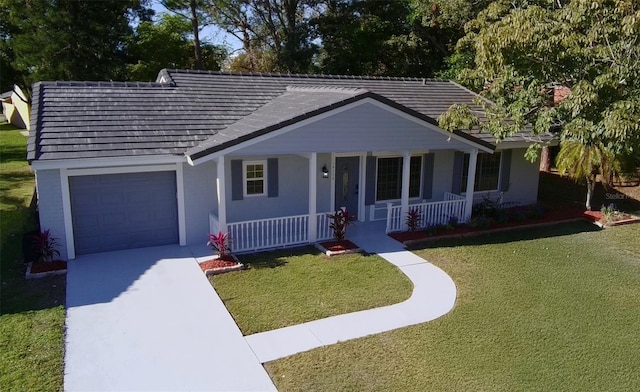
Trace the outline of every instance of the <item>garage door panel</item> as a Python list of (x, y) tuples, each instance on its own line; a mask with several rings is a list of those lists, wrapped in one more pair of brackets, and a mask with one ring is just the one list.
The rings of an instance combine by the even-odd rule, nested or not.
[(76, 254), (83, 254), (122, 249), (178, 243), (178, 228), (175, 172), (148, 172), (70, 177), (70, 187)]

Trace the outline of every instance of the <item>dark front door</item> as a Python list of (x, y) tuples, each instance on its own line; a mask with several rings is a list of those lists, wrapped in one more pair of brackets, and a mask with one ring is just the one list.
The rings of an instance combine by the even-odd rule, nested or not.
[(335, 206), (336, 210), (341, 208), (346, 207), (352, 217), (356, 218), (358, 214), (359, 176), (359, 157), (338, 157), (336, 160), (335, 183)]

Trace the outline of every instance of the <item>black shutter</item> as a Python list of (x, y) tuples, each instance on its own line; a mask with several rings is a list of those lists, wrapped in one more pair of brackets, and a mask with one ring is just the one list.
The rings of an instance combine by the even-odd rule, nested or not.
[(366, 184), (365, 205), (370, 205), (375, 204), (376, 194), (376, 156), (366, 156)]
[(232, 200), (243, 200), (243, 186), (244, 188), (242, 169), (243, 169), (242, 160), (231, 160), (231, 180)]
[(464, 161), (464, 153), (457, 150), (454, 154), (453, 171), (451, 192), (455, 194), (460, 194), (462, 189), (462, 180)]
[(268, 191), (268, 197), (278, 197), (278, 186), (279, 182), (278, 171), (278, 158), (268, 158), (267, 161), (267, 169)]
[(499, 191), (503, 192), (507, 192), (509, 190), (510, 180), (510, 172), (511, 164), (512, 150), (505, 150), (501, 152), (500, 174), (499, 185)]
[(434, 162), (434, 153), (430, 153), (423, 156), (423, 182), (422, 199), (432, 199), (433, 184)]

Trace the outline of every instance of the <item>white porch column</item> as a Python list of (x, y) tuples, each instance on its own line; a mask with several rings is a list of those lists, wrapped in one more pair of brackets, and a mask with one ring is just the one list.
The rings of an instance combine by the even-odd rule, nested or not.
[(406, 150), (403, 154), (402, 179), (401, 196), (401, 212), (403, 221), (409, 210), (409, 196), (410, 174), (410, 165), (411, 153)]
[(317, 215), (316, 217), (317, 209), (317, 153), (314, 152), (308, 157), (309, 161), (309, 197), (308, 206), (309, 210), (308, 229), (308, 237), (309, 242), (315, 242), (317, 239)]
[(468, 173), (467, 179), (466, 190), (466, 198), (464, 218), (466, 222), (470, 220), (472, 211), (475, 183), (476, 167), (477, 161), (478, 149), (474, 148), (470, 153)]
[(218, 216), (219, 230), (223, 232), (227, 232), (226, 205), (226, 196), (225, 173), (225, 161), (224, 157), (219, 157), (216, 161), (217, 172), (216, 181), (217, 196), (218, 202)]

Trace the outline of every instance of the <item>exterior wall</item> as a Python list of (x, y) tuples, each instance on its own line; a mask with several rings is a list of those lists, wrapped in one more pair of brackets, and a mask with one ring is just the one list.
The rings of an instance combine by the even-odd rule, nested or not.
[(450, 150), (435, 151), (434, 162), (433, 185), (432, 197), (431, 201), (440, 201), (444, 199), (444, 192), (451, 192), (453, 175), (454, 151)]
[(527, 148), (521, 148), (512, 150), (510, 177), (510, 183), (509, 190), (504, 195), (504, 202), (515, 203), (521, 205), (526, 205), (536, 203), (537, 199), (539, 178), (539, 159), (532, 163), (527, 160), (524, 156)]
[(66, 236), (64, 220), (61, 184), (60, 175), (60, 170), (38, 170), (36, 173), (36, 181), (39, 203), (39, 216), (41, 229), (45, 230), (50, 229), (53, 237), (58, 240), (61, 259), (68, 259), (68, 254), (66, 244)]
[(426, 150), (451, 149), (457, 149), (469, 150), (469, 145), (451, 138), (449, 134), (445, 134), (410, 120), (372, 104), (367, 103), (345, 111), (255, 144), (234, 152), (243, 155), (260, 155), (276, 153), (288, 153), (295, 154), (314, 151), (319, 152), (333, 153), (360, 151), (412, 151), (418, 148)]
[(330, 212), (331, 208), (331, 201), (332, 197), (331, 190), (331, 185), (334, 180), (330, 174), (329, 178), (323, 178), (321, 174), (322, 168), (324, 165), (329, 170), (331, 170), (331, 154), (317, 154), (317, 166), (315, 172), (318, 176), (317, 185), (317, 193), (316, 206), (317, 212)]
[(184, 190), (186, 244), (205, 244), (207, 240), (207, 233), (209, 233), (209, 223), (208, 219), (209, 213), (217, 211), (216, 174), (216, 166), (214, 162), (209, 162), (195, 167), (187, 164), (183, 164), (183, 172)]
[[(308, 187), (308, 159), (298, 155), (271, 155), (267, 156), (255, 156), (229, 157), (225, 162), (227, 222), (233, 222), (271, 218), (275, 217), (308, 214), (308, 202), (309, 196)], [(251, 196), (245, 197), (241, 200), (232, 200), (231, 168), (229, 163), (229, 159), (256, 160), (263, 160), (267, 158), (278, 158), (278, 197), (258, 196)], [(321, 176), (319, 168), (316, 173)]]

